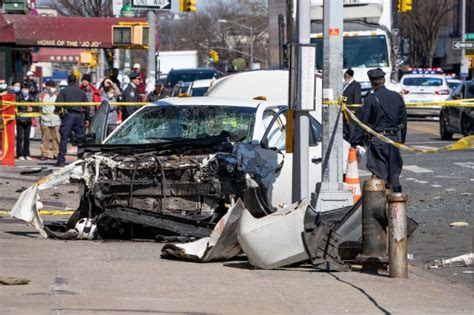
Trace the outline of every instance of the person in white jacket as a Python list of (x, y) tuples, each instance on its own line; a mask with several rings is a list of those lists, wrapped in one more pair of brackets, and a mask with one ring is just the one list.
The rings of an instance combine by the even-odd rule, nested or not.
[[(52, 144), (52, 159), (57, 159), (59, 148), (60, 135), (59, 130), (61, 123), (60, 115), (54, 114), (55, 106), (49, 104), (41, 107), (42, 116), (40, 120), (41, 132), (42, 136), (41, 141), (41, 160), (46, 160), (49, 155), (50, 141)], [(46, 89), (38, 95), (38, 101), (42, 103), (55, 103), (58, 93), (55, 82), (51, 80), (46, 82)]]

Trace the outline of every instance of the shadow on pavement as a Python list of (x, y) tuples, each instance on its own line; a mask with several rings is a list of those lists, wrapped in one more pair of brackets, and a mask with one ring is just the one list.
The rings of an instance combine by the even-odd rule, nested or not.
[(38, 238), (39, 232), (29, 231), (5, 231), (4, 233), (16, 236), (21, 236), (31, 238)]

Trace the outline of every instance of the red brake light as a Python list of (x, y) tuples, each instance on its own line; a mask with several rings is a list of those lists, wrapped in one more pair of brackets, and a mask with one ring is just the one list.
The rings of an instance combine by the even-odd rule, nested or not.
[(450, 91), (448, 90), (439, 90), (434, 92), (436, 93), (434, 94), (439, 95), (449, 95), (450, 93)]
[(410, 91), (403, 89), (403, 95), (406, 95), (410, 93)]

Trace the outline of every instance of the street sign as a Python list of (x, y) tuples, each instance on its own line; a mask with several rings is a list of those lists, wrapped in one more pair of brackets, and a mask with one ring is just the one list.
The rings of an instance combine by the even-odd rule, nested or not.
[(113, 15), (117, 17), (120, 16), (121, 11), (123, 4), (123, 0), (113, 0), (112, 5)]
[(453, 44), (453, 49), (463, 50), (464, 49), (474, 49), (474, 42), (466, 42), (454, 41)]
[(466, 33), (465, 36), (465, 40), (474, 40), (474, 33)]
[(131, 6), (136, 9), (146, 9), (165, 10), (171, 10), (171, 1), (169, 0), (132, 0)]

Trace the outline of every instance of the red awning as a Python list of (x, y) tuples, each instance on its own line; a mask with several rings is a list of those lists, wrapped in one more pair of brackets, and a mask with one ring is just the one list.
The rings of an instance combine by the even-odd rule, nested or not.
[[(112, 37), (112, 26), (117, 25), (121, 22), (146, 22), (146, 19), (132, 18), (94, 18), (72, 17), (52, 17), (24, 15), (14, 15), (0, 14), (0, 44), (7, 44), (26, 47), (57, 47), (86, 49), (101, 48), (114, 48), (111, 43)], [(157, 39), (157, 47), (159, 42)]]

